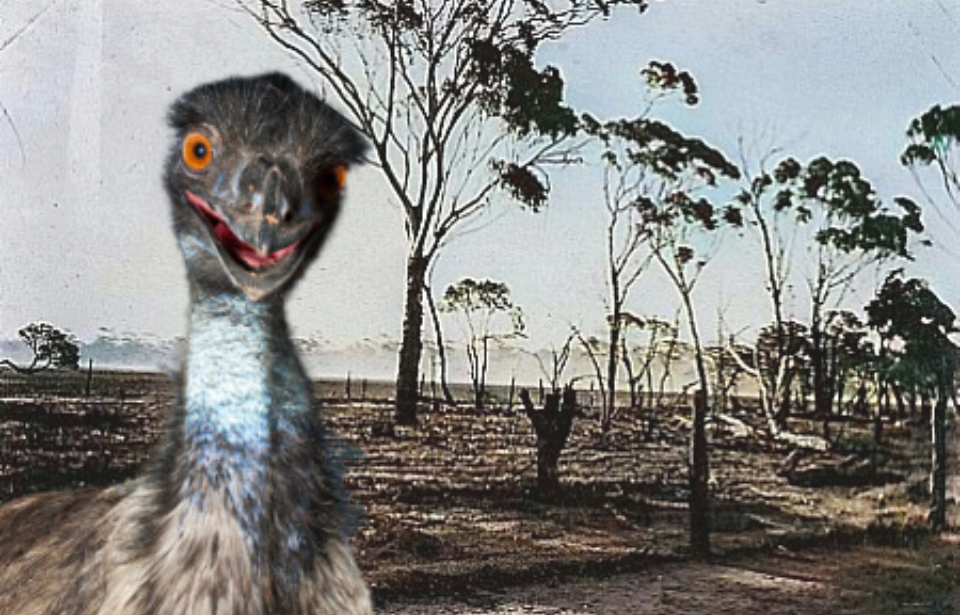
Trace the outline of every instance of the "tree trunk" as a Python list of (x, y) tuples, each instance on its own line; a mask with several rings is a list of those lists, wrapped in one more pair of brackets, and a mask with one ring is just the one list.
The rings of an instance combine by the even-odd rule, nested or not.
[(708, 558), (711, 550), (710, 541), (711, 526), (710, 518), (709, 475), (709, 455), (706, 428), (706, 419), (708, 410), (709, 380), (705, 364), (703, 350), (690, 290), (681, 294), (688, 318), (688, 322), (695, 351), (695, 361), (700, 387), (694, 394), (693, 423), (691, 436), (689, 461), (690, 471), (689, 483), (690, 489), (690, 540), (692, 552), (696, 558)]
[[(778, 404), (775, 410), (774, 419), (778, 428), (785, 429), (791, 412), (792, 395), (791, 395), (795, 373), (792, 367), (785, 371), (782, 382), (774, 382), (773, 386), (779, 388), (779, 390), (774, 389)], [(789, 359), (780, 359), (784, 361)]]
[(435, 335), (438, 348), (438, 355), (440, 362), (440, 379), (441, 389), (446, 403), (451, 406), (456, 406), (456, 401), (449, 387), (447, 376), (447, 361), (441, 324), (436, 306), (429, 286), (425, 286), (425, 290), (430, 311), (433, 322)]
[(705, 423), (708, 406), (706, 390), (698, 390), (694, 396), (694, 411), (693, 432), (691, 436), (690, 459), (690, 540), (693, 553), (699, 557), (707, 557), (710, 553), (709, 475), (709, 464)]
[(563, 390), (562, 397), (560, 392), (554, 391), (546, 395), (543, 408), (538, 411), (534, 406), (527, 390), (522, 388), (519, 396), (526, 414), (532, 423), (536, 436), (537, 462), (537, 486), (540, 497), (546, 501), (553, 501), (560, 495), (559, 460), (568, 440), (576, 413), (576, 394), (573, 388), (569, 386)]
[(601, 431), (605, 435), (609, 432), (615, 411), (617, 372), (618, 368), (617, 353), (620, 341), (621, 327), (620, 321), (621, 315), (619, 306), (614, 304), (609, 327), (609, 349), (607, 369), (607, 399), (603, 406), (603, 415), (601, 419)]
[(422, 255), (416, 254), (408, 259), (405, 311), (397, 377), (395, 421), (399, 424), (414, 424), (417, 420), (417, 404), (419, 397), (418, 385), (422, 347), (421, 335), (423, 316), (423, 297), (426, 267), (426, 262)]
[(817, 416), (826, 417), (831, 413), (833, 395), (828, 380), (828, 371), (826, 351), (822, 332), (815, 330), (812, 335), (811, 366), (813, 374), (814, 402), (814, 411)]
[(946, 529), (947, 511), (946, 487), (947, 469), (947, 406), (949, 395), (949, 386), (942, 374), (939, 378), (938, 394), (936, 402), (931, 412), (932, 454), (931, 475), (931, 508), (929, 517), (931, 528), (934, 532), (940, 532)]

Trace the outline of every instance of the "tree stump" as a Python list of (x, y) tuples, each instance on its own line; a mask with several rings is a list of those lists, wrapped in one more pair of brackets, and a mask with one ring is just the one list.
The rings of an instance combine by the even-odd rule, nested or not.
[(540, 496), (546, 500), (556, 499), (560, 493), (560, 484), (558, 462), (569, 437), (577, 410), (576, 394), (572, 386), (566, 386), (562, 393), (555, 391), (545, 394), (543, 409), (538, 409), (533, 405), (528, 389), (521, 389), (519, 396), (525, 413), (532, 423), (536, 436), (537, 460), (537, 485)]

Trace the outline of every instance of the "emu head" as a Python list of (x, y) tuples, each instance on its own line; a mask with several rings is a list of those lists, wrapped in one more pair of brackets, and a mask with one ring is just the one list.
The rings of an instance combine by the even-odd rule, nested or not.
[(349, 166), (360, 161), (366, 148), (363, 138), (340, 114), (282, 74), (273, 73), (251, 78), (234, 78), (200, 86), (177, 99), (168, 116), (177, 135), (166, 165), (165, 184), (173, 204), (174, 224), (194, 291), (206, 294), (241, 293), (254, 302), (287, 290), (316, 254), (336, 219)]

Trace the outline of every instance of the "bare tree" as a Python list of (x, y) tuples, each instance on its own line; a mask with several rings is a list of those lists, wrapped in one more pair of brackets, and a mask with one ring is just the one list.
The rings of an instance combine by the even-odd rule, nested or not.
[(548, 381), (553, 392), (559, 392), (561, 389), (563, 377), (571, 356), (573, 341), (578, 338), (578, 332), (573, 326), (559, 349), (553, 344), (549, 351), (549, 363), (545, 361), (541, 351), (528, 353), (535, 359), (542, 374)]
[(491, 206), (499, 194), (536, 212), (546, 204), (549, 185), (545, 171), (547, 165), (572, 162), (577, 145), (569, 140), (579, 127), (576, 115), (563, 103), (563, 81), (556, 67), (536, 68), (533, 57), (542, 43), (556, 40), (569, 31), (610, 15), (614, 7), (632, 5), (644, 11), (648, 0), (440, 0), (302, 0), (236, 0), (254, 16), (272, 39), (304, 62), (371, 140), (375, 159), (404, 215), (408, 243), (406, 299), (397, 380), (397, 421), (415, 422), (422, 340), (423, 294), (426, 271), (447, 243)]

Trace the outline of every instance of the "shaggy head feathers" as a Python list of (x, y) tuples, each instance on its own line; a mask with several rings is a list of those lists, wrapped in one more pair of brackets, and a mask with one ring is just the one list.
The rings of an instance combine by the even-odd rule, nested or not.
[[(282, 73), (270, 73), (252, 78), (232, 78), (199, 86), (183, 95), (175, 102), (168, 116), (168, 123), (181, 134), (190, 126), (207, 123), (216, 126), (228, 144), (261, 150), (288, 149), (299, 153), (306, 169), (336, 163), (353, 164), (362, 162), (366, 144), (360, 134), (344, 117)], [(174, 152), (179, 155), (179, 145)]]

